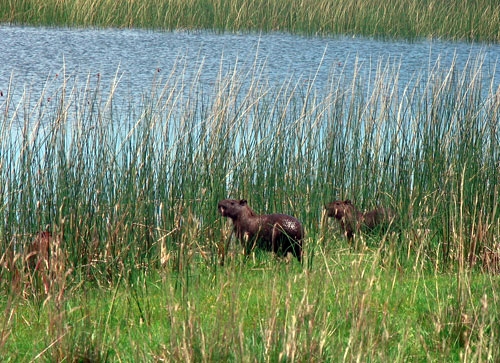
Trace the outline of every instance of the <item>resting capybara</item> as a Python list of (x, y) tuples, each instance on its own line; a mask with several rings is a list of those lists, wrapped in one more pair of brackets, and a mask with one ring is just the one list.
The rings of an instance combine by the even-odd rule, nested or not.
[(283, 214), (276, 214), (258, 215), (249, 207), (246, 200), (225, 199), (218, 203), (218, 211), (222, 216), (232, 219), (235, 233), (237, 238), (242, 242), (246, 255), (255, 247), (257, 247), (284, 256), (290, 251), (301, 263), (302, 257), (302, 241), (304, 234), (303, 228), (299, 220), (291, 216)]
[(336, 218), (340, 223), (343, 230), (350, 243), (352, 241), (354, 234), (360, 230), (372, 230), (378, 227), (382, 227), (390, 225), (394, 221), (395, 215), (391, 209), (380, 207), (365, 213), (363, 213), (357, 210), (350, 200), (336, 200), (325, 205), (325, 209), (327, 210), (327, 216)]

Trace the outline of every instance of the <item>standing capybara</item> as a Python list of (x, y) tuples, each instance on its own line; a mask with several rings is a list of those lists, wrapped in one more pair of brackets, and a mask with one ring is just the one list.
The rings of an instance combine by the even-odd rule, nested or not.
[(380, 207), (365, 213), (363, 213), (357, 210), (350, 200), (336, 200), (325, 205), (325, 209), (327, 210), (327, 216), (336, 218), (340, 223), (343, 230), (350, 243), (351, 242), (355, 233), (361, 230), (372, 230), (381, 227), (386, 227), (394, 222), (395, 216), (393, 211), (386, 208)]
[(222, 216), (232, 219), (235, 233), (237, 238), (242, 241), (246, 255), (255, 247), (286, 256), (289, 251), (297, 258), (299, 262), (302, 260), (302, 241), (304, 234), (303, 228), (299, 220), (291, 216), (283, 214), (278, 214), (258, 215), (249, 207), (246, 200), (225, 199), (218, 203), (218, 211)]

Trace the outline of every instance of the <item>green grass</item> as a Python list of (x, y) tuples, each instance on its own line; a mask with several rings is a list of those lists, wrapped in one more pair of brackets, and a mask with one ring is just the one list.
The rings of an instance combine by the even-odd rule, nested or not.
[(473, 41), (499, 42), (500, 5), (495, 0), (438, 1), (394, 0), (383, 2), (379, 0), (305, 1), (274, 0), (260, 1), (239, 0), (225, 1), (213, 0), (191, 1), (168, 0), (138, 1), (84, 0), (60, 1), (20, 0), (13, 2), (1, 2), (0, 7), (0, 22), (5, 23), (56, 26), (127, 27), (165, 29), (205, 29), (217, 31), (281, 31), (312, 35), (325, 35), (344, 34), (368, 36), (412, 39), (419, 38), (438, 38)]
[(298, 264), (287, 264), (265, 259), (256, 264), (231, 264), (217, 273), (203, 268), (194, 268), (188, 276), (167, 271), (133, 275), (122, 279), (112, 288), (99, 290), (78, 286), (66, 292), (62, 300), (52, 297), (44, 302), (12, 296), (5, 310), (3, 331), (12, 335), (3, 337), (3, 361), (28, 361), (38, 356), (47, 361), (73, 360), (114, 361), (147, 361), (156, 360), (179, 361), (312, 361), (348, 360), (394, 361), (461, 360), (470, 361), (495, 360), (498, 356), (498, 277), (478, 274), (464, 274), (466, 290), (458, 289), (456, 275), (448, 274), (438, 275), (384, 268), (372, 253), (362, 254), (332, 253), (321, 255), (325, 262), (312, 271), (303, 271)]
[[(351, 81), (343, 74), (334, 74), (326, 89), (318, 89), (313, 82), (270, 85), (257, 68), (245, 72), (236, 66), (221, 75), (209, 93), (197, 82), (186, 84), (179, 66), (154, 80), (141, 99), (126, 108), (117, 109), (115, 89), (121, 86), (117, 78), (109, 88), (90, 78), (83, 84), (61, 72), (38, 96), (27, 93), (14, 101), (12, 89), (7, 90), (0, 106), (1, 247), (2, 329), (0, 353), (4, 361), (29, 361), (38, 357), (48, 361), (81, 360), (112, 361), (174, 360), (200, 361), (415, 360), (498, 360), (498, 272), (499, 268), (498, 147), (499, 91), (487, 83), (491, 69), (483, 69), (480, 56), (460, 70), (455, 63), (445, 69), (435, 66), (427, 77), (408, 84), (400, 84), (397, 68), (380, 66), (370, 80), (359, 64)], [(282, 212), (297, 216), (306, 228), (304, 265), (276, 260), (269, 253), (258, 253), (245, 262), (234, 242), (221, 267), (219, 251), (230, 236), (230, 225), (217, 214), (217, 201), (228, 197), (245, 198), (257, 212)], [(358, 236), (359, 249), (350, 251), (335, 222), (324, 219), (323, 204), (337, 198), (351, 198), (361, 210), (380, 204), (393, 208), (400, 217), (397, 230), (386, 235)], [(49, 294), (45, 294), (41, 274), (26, 272), (22, 252), (36, 233), (48, 226), (58, 238), (51, 255)]]

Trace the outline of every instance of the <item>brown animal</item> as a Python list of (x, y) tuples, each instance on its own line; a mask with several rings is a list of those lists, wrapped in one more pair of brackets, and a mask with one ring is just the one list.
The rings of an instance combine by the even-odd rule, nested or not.
[(302, 258), (302, 242), (304, 234), (303, 228), (299, 220), (291, 216), (283, 214), (275, 214), (259, 215), (252, 210), (248, 205), (246, 200), (225, 199), (218, 203), (218, 210), (221, 215), (232, 219), (235, 233), (237, 238), (242, 242), (246, 255), (255, 247), (286, 256), (289, 251), (301, 262)]
[(325, 209), (327, 210), (327, 216), (336, 218), (340, 223), (343, 230), (350, 243), (351, 242), (355, 233), (361, 230), (372, 230), (378, 227), (385, 227), (393, 223), (395, 216), (394, 212), (390, 209), (380, 207), (365, 213), (363, 213), (357, 210), (350, 200), (336, 200), (325, 205)]
[(37, 233), (31, 243), (28, 247), (25, 256), (25, 261), (28, 268), (33, 274), (37, 272), (41, 274), (45, 292), (48, 293), (50, 284), (48, 275), (50, 271), (50, 260), (51, 246), (53, 238), (52, 233), (48, 231), (43, 231)]

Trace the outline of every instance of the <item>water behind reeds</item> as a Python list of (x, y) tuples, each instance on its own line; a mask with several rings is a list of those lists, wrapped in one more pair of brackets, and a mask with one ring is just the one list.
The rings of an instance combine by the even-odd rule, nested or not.
[(103, 92), (108, 92), (115, 75), (119, 76), (121, 86), (115, 90), (114, 105), (125, 106), (138, 101), (143, 93), (148, 91), (153, 79), (172, 73), (183, 76), (180, 80), (187, 85), (195, 81), (204, 85), (205, 92), (211, 92), (220, 72), (229, 72), (237, 63), (240, 73), (257, 72), (272, 85), (278, 87), (286, 78), (296, 82), (311, 82), (314, 78), (314, 87), (323, 92), (329, 86), (330, 74), (343, 75), (347, 84), (356, 72), (367, 78), (375, 73), (380, 65), (396, 67), (399, 74), (399, 82), (406, 85), (420, 75), (425, 78), (436, 64), (446, 70), (453, 62), (460, 71), (470, 58), (475, 58), (479, 53), (484, 55), (484, 69), (488, 77), (495, 77), (492, 71), (500, 54), (500, 45), (456, 43), (443, 41), (386, 42), (356, 37), (315, 38), (276, 33), (263, 35), (255, 34), (216, 34), (199, 31), (154, 32), (141, 30), (40, 28), (0, 26), (0, 47), (2, 51), (3, 66), (0, 70), (0, 88), (5, 94), (12, 75), (14, 90), (10, 92), (13, 97), (27, 90), (35, 100), (44, 88), (48, 97), (61, 85), (53, 79), (65, 69), (67, 78), (77, 78), (80, 86), (85, 85), (87, 76), (92, 85), (99, 81)]

